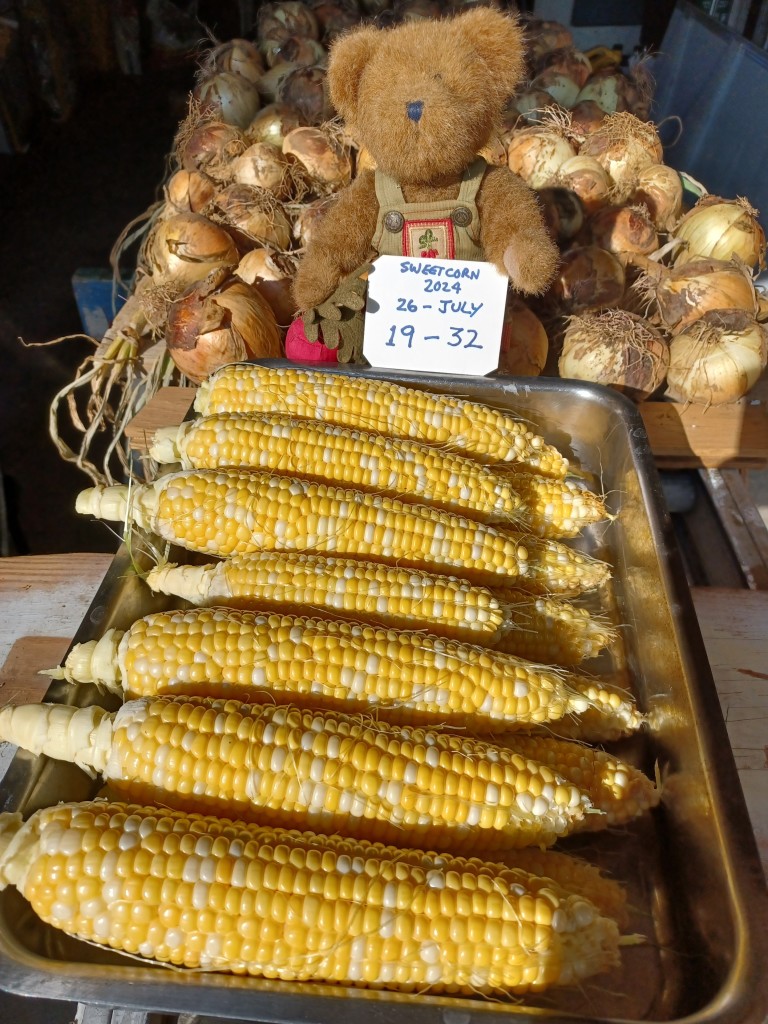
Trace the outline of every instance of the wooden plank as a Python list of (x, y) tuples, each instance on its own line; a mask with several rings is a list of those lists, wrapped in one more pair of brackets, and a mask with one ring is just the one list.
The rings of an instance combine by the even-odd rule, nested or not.
[[(699, 406), (685, 406), (669, 402), (645, 402), (639, 407), (657, 463), (662, 468), (728, 467), (758, 469), (768, 466), (768, 401), (757, 388), (746, 398), (731, 405), (706, 408)], [(187, 414), (195, 392), (195, 388), (161, 388), (147, 403), (127, 426), (125, 433), (131, 447), (138, 453), (145, 454), (156, 429), (180, 423)]]
[(0, 669), (0, 706), (13, 705), (36, 702), (43, 699), (51, 683), (51, 678), (40, 674), (41, 670), (53, 668), (61, 663), (71, 642), (68, 637), (37, 637), (27, 636), (19, 639), (12, 646), (5, 662)]
[(700, 477), (716, 510), (740, 566), (748, 587), (754, 590), (768, 590), (768, 530), (742, 476), (737, 469), (710, 469), (700, 470)]

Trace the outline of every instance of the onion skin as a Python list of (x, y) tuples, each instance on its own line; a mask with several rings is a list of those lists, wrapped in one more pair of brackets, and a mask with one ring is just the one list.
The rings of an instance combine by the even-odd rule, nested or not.
[(192, 120), (193, 114), (182, 126), (176, 140), (176, 153), (182, 168), (189, 171), (199, 171), (218, 181), (228, 180), (230, 162), (245, 149), (245, 144), (241, 132), (235, 126), (214, 120), (204, 115), (198, 116), (196, 124)]
[(634, 204), (642, 204), (647, 208), (656, 228), (663, 231), (669, 230), (679, 218), (682, 206), (683, 188), (679, 174), (674, 169), (663, 164), (653, 164), (639, 172), (630, 201)]
[(611, 180), (604, 168), (593, 158), (586, 155), (578, 154), (561, 165), (556, 180), (559, 185), (577, 194), (581, 201), (586, 214), (592, 214), (606, 205), (612, 186)]
[(653, 288), (660, 315), (665, 325), (677, 333), (689, 324), (711, 311), (740, 309), (753, 316), (757, 316), (758, 306), (757, 297), (754, 285), (747, 269), (740, 263), (708, 259), (698, 259), (664, 272)]
[(215, 195), (217, 185), (212, 179), (198, 171), (189, 171), (181, 169), (173, 174), (165, 187), (167, 201), (176, 213), (198, 213), (202, 212)]
[(214, 269), (235, 267), (239, 259), (236, 245), (227, 231), (200, 214), (190, 213), (180, 213), (160, 223), (148, 241), (146, 252), (147, 263), (154, 283), (158, 285), (167, 285), (178, 292), (189, 285), (200, 280)]
[(557, 132), (544, 126), (525, 129), (516, 133), (510, 138), (507, 148), (508, 167), (533, 188), (541, 188), (552, 184), (562, 164), (577, 154), (569, 141)]
[(615, 254), (636, 253), (648, 255), (659, 248), (659, 239), (649, 215), (644, 208), (624, 207), (607, 207), (597, 212), (589, 221), (589, 228), (593, 243)]
[(289, 104), (276, 102), (263, 107), (244, 132), (246, 146), (259, 142), (271, 144), (281, 148), (285, 137), (291, 130), (303, 126), (304, 122), (299, 112)]
[(281, 336), (271, 308), (255, 289), (237, 278), (220, 271), (211, 274), (204, 280), (191, 287), (171, 305), (166, 332), (166, 342), (170, 355), (183, 374), (193, 381), (199, 383), (220, 367), (230, 362), (263, 358), (279, 358), (282, 354)]
[(518, 297), (513, 297), (508, 301), (503, 324), (498, 374), (512, 376), (539, 376), (543, 371), (547, 360), (549, 345), (547, 334), (543, 325), (536, 315)]
[(581, 145), (579, 152), (594, 157), (605, 169), (614, 183), (614, 198), (618, 201), (627, 198), (634, 188), (637, 176), (643, 169), (663, 161), (663, 147), (654, 126), (640, 120), (630, 113), (623, 112), (607, 115), (600, 128), (589, 135)]
[(670, 350), (670, 363), (667, 381), (667, 395), (677, 402), (703, 404), (707, 406), (731, 403), (745, 396), (758, 380), (768, 364), (768, 335), (765, 328), (745, 311), (711, 311), (689, 325), (672, 339)]
[(239, 74), (255, 84), (264, 72), (264, 66), (257, 47), (250, 40), (236, 38), (218, 45), (207, 54), (204, 67), (209, 74), (214, 71), (225, 71)]
[(287, 135), (283, 144), (283, 153), (293, 157), (304, 166), (313, 182), (320, 186), (336, 190), (350, 182), (352, 169), (350, 156), (343, 148), (335, 144), (328, 135), (319, 128), (310, 126), (296, 129)]
[(326, 69), (315, 65), (313, 66), (298, 66), (281, 80), (277, 92), (277, 100), (293, 106), (308, 125), (319, 125), (331, 118), (334, 112), (328, 94)]
[(261, 105), (258, 87), (246, 78), (230, 72), (218, 72), (211, 77), (203, 79), (194, 89), (193, 96), (200, 103), (202, 111), (213, 113), (225, 123), (233, 125), (243, 130), (251, 122)]
[(757, 219), (756, 212), (744, 201), (723, 199), (717, 196), (705, 195), (683, 216), (674, 229), (674, 236), (684, 242), (674, 262), (678, 266), (697, 257), (707, 257), (728, 260), (736, 256), (750, 267), (765, 266), (765, 234)]
[(574, 314), (619, 305), (625, 293), (626, 281), (624, 268), (616, 256), (596, 246), (584, 246), (570, 249), (562, 256), (557, 274), (546, 296), (547, 304), (560, 314)]
[(607, 113), (592, 100), (578, 100), (571, 109), (571, 124), (575, 132), (584, 137), (588, 136), (601, 127)]
[(560, 376), (564, 378), (586, 380), (612, 387), (636, 401), (647, 399), (664, 383), (670, 358), (669, 346), (664, 336), (643, 318), (623, 310), (608, 310), (571, 318), (564, 335), (563, 346), (558, 365)]

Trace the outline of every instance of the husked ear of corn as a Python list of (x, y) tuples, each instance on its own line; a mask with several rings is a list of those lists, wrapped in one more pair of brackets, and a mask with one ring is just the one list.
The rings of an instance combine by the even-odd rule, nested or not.
[(95, 768), (115, 791), (130, 799), (164, 804), (188, 811), (228, 815), (264, 824), (314, 830), (459, 853), (534, 845), (546, 846), (573, 829), (592, 804), (576, 785), (513, 750), (433, 730), (390, 726), (329, 712), (285, 706), (254, 706), (233, 701), (156, 697), (127, 702), (113, 715), (100, 708), (37, 704), (8, 707), (0, 711), (0, 737), (33, 752)]
[(561, 478), (568, 473), (568, 460), (553, 446), (548, 444), (523, 421), (509, 413), (457, 396), (435, 394), (385, 381), (313, 371), (296, 367), (274, 368), (248, 364), (231, 364), (217, 371), (199, 387), (194, 401), (197, 414), (269, 412), (322, 421), (352, 428), (444, 446), (484, 462), (506, 462), (546, 476)]
[[(47, 672), (55, 678), (90, 683), (132, 697), (171, 695), (236, 698), (250, 703), (276, 699), (311, 707), (320, 705), (350, 714), (373, 712), (385, 720), (403, 724), (451, 725), (478, 735), (542, 726), (594, 740), (613, 739), (639, 728), (643, 718), (627, 697), (612, 700), (613, 694), (590, 680), (470, 645), (452, 642), (423, 633), (395, 631), (357, 624), (216, 608), (152, 613), (135, 622), (128, 631), (110, 630), (99, 640), (73, 646), (62, 669)], [(589, 718), (589, 728), (578, 732), (578, 718)]]
[(555, 985), (570, 985), (618, 965), (621, 940), (616, 922), (600, 914), (591, 902), (521, 870), (454, 857), (394, 849), (368, 843), (263, 828), (221, 819), (125, 804), (94, 801), (39, 810), (23, 823), (19, 814), (0, 813), (0, 888), (15, 885), (42, 920), (81, 939), (162, 963), (291, 981), (315, 981), (398, 990), (497, 995), (537, 992)]
[(220, 556), (258, 551), (290, 550), (310, 554), (334, 553), (437, 572), (460, 570), (462, 575), (481, 582), (511, 577), (527, 589), (573, 593), (600, 586), (610, 575), (607, 564), (553, 541), (515, 535), (441, 510), (300, 479), (245, 472), (198, 470), (170, 474), (148, 485), (92, 487), (77, 495), (77, 512), (120, 521), (128, 520), (190, 550)]
[(275, 415), (250, 415), (219, 414), (158, 430), (148, 454), (160, 464), (179, 462), (183, 469), (247, 468), (290, 476), (304, 477), (439, 507), (474, 519), (525, 523), (521, 498), (510, 483), (487, 466), (467, 458), (418, 443), (316, 422)]
[(530, 530), (538, 536), (550, 538), (574, 538), (580, 535), (585, 528), (608, 518), (604, 498), (588, 489), (580, 481), (550, 479), (541, 475), (515, 471), (511, 468), (502, 474), (522, 501), (522, 514)]

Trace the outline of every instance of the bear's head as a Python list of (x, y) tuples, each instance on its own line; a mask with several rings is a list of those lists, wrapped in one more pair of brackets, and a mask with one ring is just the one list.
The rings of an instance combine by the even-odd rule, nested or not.
[(482, 6), (452, 18), (409, 22), (389, 29), (366, 27), (354, 30), (339, 38), (330, 50), (328, 84), (332, 102), (357, 141), (367, 148), (379, 168), (401, 183), (427, 184), (458, 176), (492, 136), (501, 119), (506, 102), (518, 86), (526, 70), (523, 33), (516, 18)]

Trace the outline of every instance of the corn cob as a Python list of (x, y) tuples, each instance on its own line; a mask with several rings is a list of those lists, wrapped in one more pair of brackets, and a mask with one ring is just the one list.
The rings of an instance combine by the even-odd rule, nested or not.
[(483, 521), (524, 522), (521, 499), (509, 482), (478, 462), (415, 442), (277, 415), (244, 416), (220, 414), (157, 430), (149, 454), (159, 464), (180, 463), (183, 469), (245, 468), (313, 479), (427, 504)]
[(455, 396), (434, 394), (384, 381), (295, 368), (273, 368), (249, 364), (231, 364), (217, 371), (199, 387), (195, 399), (195, 409), (198, 414), (268, 412), (321, 421), (450, 448), (484, 462), (508, 462), (546, 476), (561, 478), (568, 472), (568, 460), (513, 414)]
[(150, 570), (145, 580), (153, 591), (175, 596), (196, 605), (224, 605), (238, 608), (273, 609), (286, 613), (316, 612), (326, 616), (355, 619), (390, 628), (410, 630), (425, 629), (438, 636), (495, 647), (539, 663), (569, 666), (594, 656), (615, 642), (615, 632), (605, 619), (558, 598), (536, 597), (510, 589), (497, 591), (454, 577), (338, 557), (301, 555), (290, 552), (267, 552), (233, 556), (218, 562), (201, 565), (162, 564)]
[[(597, 741), (613, 739), (637, 729), (643, 719), (628, 698), (619, 699), (590, 680), (475, 647), (412, 632), (398, 632), (355, 624), (214, 608), (154, 613), (139, 620), (126, 632), (110, 629), (101, 639), (73, 646), (63, 668), (47, 672), (55, 678), (91, 683), (130, 698), (179, 695), (261, 701), (269, 697), (310, 707), (321, 705), (350, 714), (373, 712), (390, 722), (464, 728), (477, 735), (541, 725)], [(590, 714), (590, 728), (578, 733), (576, 720)]]
[(648, 777), (635, 767), (609, 753), (563, 739), (534, 736), (515, 735), (511, 742), (516, 750), (533, 759), (556, 768), (559, 773), (587, 792), (594, 807), (602, 813), (588, 815), (576, 825), (577, 831), (594, 830), (623, 825), (659, 804), (661, 792)]
[(256, 827), (232, 821), (126, 804), (91, 801), (39, 810), (23, 823), (19, 814), (0, 813), (0, 888), (15, 885), (42, 920), (81, 939), (163, 963), (193, 968), (295, 981), (312, 980), (407, 991), (427, 989), (462, 994), (520, 994), (578, 982), (618, 964), (621, 940), (616, 922), (602, 916), (589, 901), (523, 871), (477, 861), (387, 848), (375, 844)]
[(555, 480), (536, 474), (507, 470), (502, 475), (522, 501), (522, 514), (532, 532), (539, 536), (550, 538), (576, 538), (588, 526), (606, 519), (607, 513), (604, 500), (601, 496), (587, 489), (582, 483), (571, 480)]
[(113, 715), (98, 707), (35, 704), (4, 708), (0, 713), (0, 737), (31, 752), (71, 761), (100, 773), (115, 792), (132, 800), (158, 802), (189, 811), (227, 815), (274, 826), (302, 828), (461, 853), (529, 845), (547, 846), (569, 831), (592, 805), (576, 786), (563, 781), (557, 773), (504, 748), (432, 730), (389, 726), (339, 714), (280, 706), (254, 706), (233, 701), (156, 697), (127, 702)]
[(574, 593), (600, 586), (608, 577), (608, 565), (554, 541), (509, 533), (440, 510), (294, 478), (244, 472), (200, 470), (170, 474), (148, 485), (88, 488), (77, 496), (77, 512), (120, 521), (130, 518), (137, 526), (151, 529), (169, 541), (190, 549), (219, 556), (262, 550), (291, 550), (311, 554), (335, 553), (432, 571), (461, 570), (462, 575), (480, 582), (512, 577), (527, 589)]

